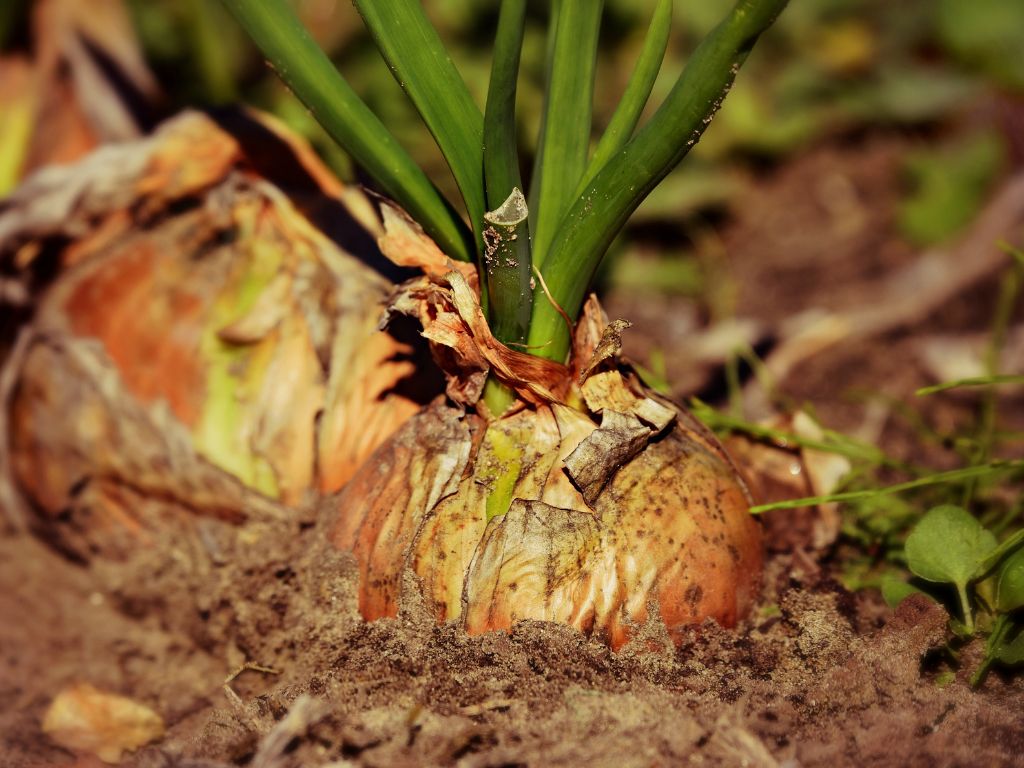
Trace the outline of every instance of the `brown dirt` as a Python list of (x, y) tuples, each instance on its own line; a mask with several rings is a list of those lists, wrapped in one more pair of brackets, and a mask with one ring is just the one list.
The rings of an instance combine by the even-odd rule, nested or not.
[[(70, 765), (70, 757), (38, 734), (38, 722), (51, 697), (66, 684), (83, 679), (106, 689), (124, 692), (162, 712), (170, 727), (167, 739), (126, 761), (137, 766), (236, 764), (295, 766), (330, 764), (378, 766), (415, 765), (1012, 765), (1024, 747), (1019, 711), (1024, 685), (993, 676), (980, 694), (970, 691), (963, 674), (944, 686), (928, 659), (944, 638), (945, 613), (925, 600), (910, 599), (878, 629), (878, 608), (871, 600), (854, 598), (827, 580), (807, 578), (784, 556), (773, 561), (760, 616), (779, 611), (730, 632), (708, 623), (675, 651), (656, 620), (618, 655), (566, 628), (539, 623), (520, 623), (512, 632), (469, 637), (453, 626), (436, 626), (422, 606), (407, 600), (398, 618), (366, 625), (355, 612), (354, 571), (344, 558), (324, 548), (322, 531), (314, 527), (263, 540), (207, 575), (187, 574), (152, 551), (110, 573), (91, 572), (64, 560), (32, 538), (10, 536), (0, 539), (4, 570), (0, 612), (10, 618), (0, 629), (3, 750), (9, 765)], [(278, 755), (260, 754), (262, 740), (297, 706), (300, 721)], [(241, 699), (233, 703), (220, 683), (245, 660), (279, 670), (278, 676), (248, 670), (231, 685)]]
[[(230, 550), (199, 562), (171, 548), (142, 550), (126, 563), (75, 564), (30, 534), (7, 532), (0, 540), (0, 761), (13, 766), (72, 766), (76, 759), (40, 734), (40, 719), (53, 695), (77, 680), (131, 696), (161, 712), (169, 727), (165, 740), (130, 757), (124, 764), (149, 768), (221, 766), (583, 765), (606, 766), (995, 766), (1024, 764), (1024, 679), (992, 674), (977, 692), (966, 681), (981, 649), (971, 645), (952, 680), (943, 647), (946, 615), (929, 602), (911, 598), (892, 614), (870, 593), (850, 595), (829, 578), (830, 560), (782, 551), (770, 559), (762, 601), (749, 622), (730, 632), (708, 623), (675, 649), (655, 619), (618, 655), (567, 628), (535, 622), (520, 623), (510, 632), (471, 637), (451, 625), (436, 626), (416, 599), (406, 598), (398, 618), (367, 624), (356, 614), (354, 566), (325, 545), (324, 520), (295, 522), (250, 541), (242, 530)], [(822, 148), (758, 181), (751, 189), (748, 212), (723, 233), (745, 312), (772, 323), (817, 300), (839, 305), (870, 297), (872, 281), (913, 255), (894, 235), (888, 214), (897, 188), (898, 141), (887, 139), (868, 148)], [(783, 386), (796, 400), (811, 400), (828, 422), (847, 429), (863, 424), (865, 405), (848, 400), (849, 388), (864, 388), (906, 399), (924, 376), (914, 365), (893, 369), (878, 352), (881, 343), (911, 355), (916, 339), (943, 327), (941, 314), (929, 324), (813, 358)], [(840, 174), (857, 190), (864, 221), (846, 238), (833, 231), (835, 210), (817, 203), (799, 203), (816, 180)], [(963, 299), (961, 327), (984, 329), (996, 279)], [(922, 450), (907, 430), (896, 430), (887, 448), (904, 454)], [(221, 683), (245, 662), (271, 667), (280, 674), (247, 670), (231, 683), (237, 701)], [(960, 403), (933, 417), (953, 424), (974, 412)], [(670, 345), (657, 322), (629, 332)], [(631, 316), (629, 302), (619, 299), (619, 314)]]

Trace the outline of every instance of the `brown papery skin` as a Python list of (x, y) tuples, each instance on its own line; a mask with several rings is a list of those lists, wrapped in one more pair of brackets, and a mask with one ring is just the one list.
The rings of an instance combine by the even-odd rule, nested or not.
[[(678, 644), (684, 628), (711, 618), (732, 627), (749, 609), (756, 594), (761, 570), (761, 526), (749, 514), (746, 493), (733, 468), (704, 434), (691, 431), (682, 420), (618, 470), (590, 508), (572, 485), (561, 460), (597, 426), (587, 414), (562, 408), (555, 420), (546, 408), (522, 411), (509, 418), (536, 425), (524, 453), (534, 456), (520, 469), (516, 497), (508, 513), (486, 521), (486, 493), (478, 481), (486, 473), (478, 466), (493, 461), (483, 440), (474, 440), (459, 411), (438, 404), (413, 419), (366, 463), (348, 488), (331, 503), (338, 518), (331, 536), (335, 547), (354, 552), (361, 569), (359, 605), (367, 620), (397, 615), (403, 572), (407, 567), (419, 577), (422, 589), (438, 620), (458, 620), (470, 634), (505, 629), (522, 619), (557, 621), (599, 637), (616, 650), (627, 642), (656, 602), (662, 620)], [(474, 452), (468, 460), (452, 457), (445, 478), (434, 475), (440, 453), (470, 449)], [(435, 503), (422, 490), (422, 483), (432, 477), (436, 489), (444, 483), (452, 491)], [(551, 425), (556, 421), (562, 437), (551, 436)], [(536, 450), (546, 443), (546, 457)]]
[[(34, 315), (0, 379), (11, 381), (0, 417), (0, 501), (24, 503), (25, 514), (65, 549), (86, 560), (98, 554), (120, 557), (138, 544), (178, 540), (167, 521), (177, 518), (185, 530), (200, 516), (237, 524), (253, 519), (296, 517), (321, 494), (338, 490), (369, 454), (428, 398), (396, 386), (413, 372), (408, 344), (376, 328), (391, 284), (361, 258), (371, 248), (378, 225), (366, 199), (333, 179), (305, 145), (265, 117), (241, 114), (219, 124), (200, 113), (184, 113), (144, 140), (109, 147), (74, 166), (43, 173), (14, 192), (0, 212), (0, 265), (38, 290)], [(315, 224), (317, 211), (331, 213), (333, 240)]]

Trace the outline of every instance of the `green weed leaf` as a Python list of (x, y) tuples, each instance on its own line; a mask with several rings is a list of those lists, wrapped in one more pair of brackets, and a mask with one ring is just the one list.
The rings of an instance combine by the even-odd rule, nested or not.
[(903, 202), (899, 212), (898, 222), (902, 232), (916, 244), (923, 246), (941, 242), (956, 234), (973, 219), (983, 202), (1004, 161), (1005, 150), (1000, 138), (995, 133), (986, 132), (953, 145), (911, 153), (906, 162), (907, 171), (913, 182), (914, 190), (910, 197)]
[(479, 243), (485, 205), (482, 174), (483, 117), (419, 0), (355, 0), (354, 4), (392, 73), (423, 119), (450, 167), (461, 192)]
[(1024, 607), (1024, 547), (1020, 547), (1003, 561), (997, 576), (995, 592), (995, 608), (1001, 612), (1009, 612)]
[(974, 579), (980, 578), (988, 573), (994, 568), (1010, 554), (1024, 545), (1024, 529), (1021, 529), (1007, 538), (991, 551), (980, 563), (974, 575)]
[(942, 505), (929, 511), (911, 533), (907, 540), (905, 550), (909, 569), (916, 575), (928, 581), (954, 584), (962, 589), (975, 577), (977, 569), (997, 546), (996, 538), (965, 510), (951, 505)]
[(1015, 665), (1024, 663), (1024, 631), (1018, 631), (1017, 635), (1013, 641), (1001, 644), (995, 651), (995, 658), (1001, 662), (1008, 665)]

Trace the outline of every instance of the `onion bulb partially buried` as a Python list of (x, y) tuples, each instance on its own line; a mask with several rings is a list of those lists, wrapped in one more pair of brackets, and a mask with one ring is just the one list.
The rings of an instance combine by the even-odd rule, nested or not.
[[(123, 555), (206, 521), (232, 523), (285, 519), (341, 485), (369, 453), (420, 406), (394, 388), (413, 369), (406, 346), (377, 327), (391, 284), (348, 251), (373, 246), (377, 219), (359, 192), (342, 188), (302, 144), (262, 117), (235, 120), (241, 131), (227, 131), (205, 115), (186, 112), (143, 141), (103, 148), (76, 166), (41, 172), (16, 192), (0, 215), (0, 258), (27, 275), (56, 268), (5, 371), (2, 477), (4, 496), (20, 498), (35, 525), (67, 550), (87, 559), (97, 552)], [(345, 228), (336, 240), (327, 237), (300, 207), (306, 202)], [(270, 179), (286, 185), (288, 197)]]
[[(716, 439), (684, 410), (651, 393), (617, 356), (617, 324), (607, 326), (595, 299), (590, 299), (576, 334), (572, 370), (503, 348), (492, 339), (464, 276), (454, 273), (409, 282), (394, 307), (418, 316), (449, 377), (448, 393), (411, 419), (369, 458), (339, 495), (326, 501), (334, 518), (331, 540), (337, 548), (354, 553), (360, 573), (359, 608), (366, 620), (397, 615), (405, 570), (412, 570), (438, 621), (458, 621), (471, 633), (508, 628), (521, 618), (563, 622), (620, 648), (656, 602), (667, 629), (678, 642), (682, 628), (713, 618), (729, 627), (745, 614), (755, 597), (761, 573), (761, 526), (750, 516), (747, 489)], [(481, 413), (480, 390), (487, 371), (495, 372), (521, 399), (520, 407), (496, 419)], [(385, 216), (393, 231), (409, 225)]]

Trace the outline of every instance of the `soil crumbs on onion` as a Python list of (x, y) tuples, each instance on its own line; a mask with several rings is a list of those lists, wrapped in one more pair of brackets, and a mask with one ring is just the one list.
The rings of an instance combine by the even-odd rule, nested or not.
[[(942, 608), (915, 596), (890, 612), (873, 592), (849, 594), (830, 577), (830, 564), (778, 546), (768, 562), (763, 599), (750, 621), (732, 631), (707, 623), (674, 649), (656, 619), (641, 628), (632, 644), (617, 654), (567, 628), (527, 621), (506, 632), (470, 637), (451, 625), (435, 625), (424, 606), (407, 598), (398, 618), (367, 624), (356, 613), (354, 566), (328, 547), (321, 525), (296, 525), (264, 537), (202, 575), (180, 568), (173, 554), (153, 548), (124, 564), (77, 565), (28, 533), (0, 533), (0, 761), (9, 766), (99, 766), (64, 751), (41, 734), (42, 715), (57, 692), (79, 681), (129, 696), (159, 712), (168, 727), (165, 739), (126, 758), (122, 765), (150, 768), (449, 765), (470, 766), (929, 766), (1024, 765), (1024, 678), (991, 673), (977, 692), (967, 682), (982, 653), (978, 642), (963, 650), (955, 677), (943, 652), (947, 618)], [(877, 238), (892, 222), (874, 220), (872, 183), (890, 191), (898, 185), (898, 152), (884, 142), (864, 156), (863, 149), (813, 151), (793, 168), (753, 188), (757, 217), (735, 223), (726, 235), (730, 253), (756, 260), (765, 271), (735, 270), (741, 291), (796, 297), (841, 283), (870, 296), (870, 278), (906, 262), (908, 251)], [(886, 261), (837, 281), (821, 258), (822, 279), (801, 289), (767, 273), (772, 260), (839, 252), (827, 246), (829, 211), (806, 211), (803, 245), (773, 238), (758, 227), (807, 192), (808, 177), (828, 178), (843, 173), (867, 208), (863, 236), (844, 250), (847, 267), (866, 249)], [(879, 347), (911, 345), (952, 310), (945, 306), (928, 328), (908, 329), (815, 358), (784, 388), (817, 406), (824, 421), (842, 429), (857, 426), (858, 412), (829, 381), (906, 394), (923, 383), (910, 365), (897, 377), (879, 360)], [(672, 345), (641, 312), (648, 299), (639, 297), (611, 311), (639, 319), (631, 337)], [(881, 441), (891, 453), (910, 454), (922, 448), (908, 434), (886, 432)], [(973, 307), (973, 329), (985, 330), (988, 306), (975, 292), (959, 301)], [(773, 304), (755, 311), (769, 324), (790, 313)], [(247, 662), (277, 671), (244, 670), (224, 690), (224, 680)], [(808, 270), (793, 268), (792, 280), (808, 280)], [(997, 282), (978, 289), (991, 297)]]

